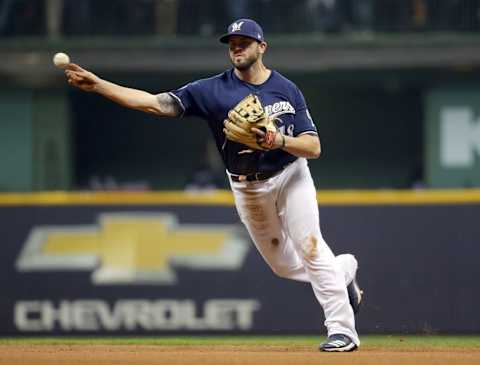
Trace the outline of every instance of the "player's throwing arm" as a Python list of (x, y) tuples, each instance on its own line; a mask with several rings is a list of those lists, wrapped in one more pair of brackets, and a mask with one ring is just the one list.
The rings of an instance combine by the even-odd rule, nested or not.
[(179, 116), (181, 112), (177, 102), (167, 93), (163, 93), (155, 95), (145, 91), (121, 86), (103, 79), (74, 63), (68, 63), (65, 67), (65, 74), (67, 78), (67, 82), (71, 85), (87, 92), (95, 92), (125, 107), (155, 114), (160, 116), (173, 117)]

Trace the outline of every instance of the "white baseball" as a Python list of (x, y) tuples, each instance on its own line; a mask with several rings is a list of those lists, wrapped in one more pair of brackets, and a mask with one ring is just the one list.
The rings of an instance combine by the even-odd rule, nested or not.
[(61, 53), (56, 53), (53, 58), (53, 62), (56, 67), (61, 68), (65, 68), (70, 62), (70, 57), (65, 53), (59, 52)]

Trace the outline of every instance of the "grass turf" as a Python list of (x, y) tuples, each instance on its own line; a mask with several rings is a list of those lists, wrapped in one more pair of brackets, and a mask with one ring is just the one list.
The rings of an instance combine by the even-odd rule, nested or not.
[[(158, 337), (32, 337), (0, 338), (0, 345), (127, 345), (184, 346), (213, 346), (217, 345), (236, 346), (260, 345), (267, 346), (317, 346), (324, 338), (320, 336), (190, 336), (168, 337), (156, 336)], [(362, 343), (362, 348), (377, 347), (397, 349), (422, 348), (465, 348), (480, 349), (480, 336), (448, 336), (440, 335), (436, 336), (370, 335), (361, 337)]]

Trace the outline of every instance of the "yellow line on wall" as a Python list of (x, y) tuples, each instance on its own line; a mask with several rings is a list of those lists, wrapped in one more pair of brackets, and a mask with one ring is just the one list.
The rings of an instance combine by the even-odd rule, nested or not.
[[(220, 190), (206, 193), (191, 193), (180, 191), (142, 192), (53, 192), (27, 193), (0, 193), (0, 206), (26, 206), (75, 205), (156, 205), (160, 204), (177, 205), (215, 205), (230, 206), (234, 203), (231, 191)], [(480, 189), (463, 189), (461, 190), (351, 190), (321, 191), (316, 194), (320, 205), (414, 205), (437, 204), (480, 204)]]
[(438, 204), (476, 204), (480, 203), (480, 189), (465, 189), (461, 190), (378, 190), (362, 191), (354, 190), (334, 191), (318, 192), (317, 197), (319, 204), (332, 205), (415, 205)]
[(0, 194), (0, 206), (3, 205), (152, 205), (161, 204), (184, 205), (233, 205), (233, 197), (230, 192), (224, 190), (201, 193), (189, 193), (181, 191), (141, 192), (55, 192), (33, 193), (12, 193)]

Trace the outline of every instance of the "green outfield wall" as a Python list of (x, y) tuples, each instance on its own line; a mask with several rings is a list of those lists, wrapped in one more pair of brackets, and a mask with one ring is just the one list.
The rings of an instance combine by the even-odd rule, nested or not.
[(71, 184), (70, 119), (65, 91), (20, 89), (0, 90), (0, 156), (0, 191), (25, 191), (70, 189)]
[(12, 190), (27, 191), (32, 190), (33, 184), (33, 170), (32, 119), (32, 110), (31, 93), (27, 90), (22, 90), (10, 91), (4, 90), (1, 92), (0, 103), (1, 115), (0, 154), (2, 157), (0, 160), (0, 189), (4, 191)]

